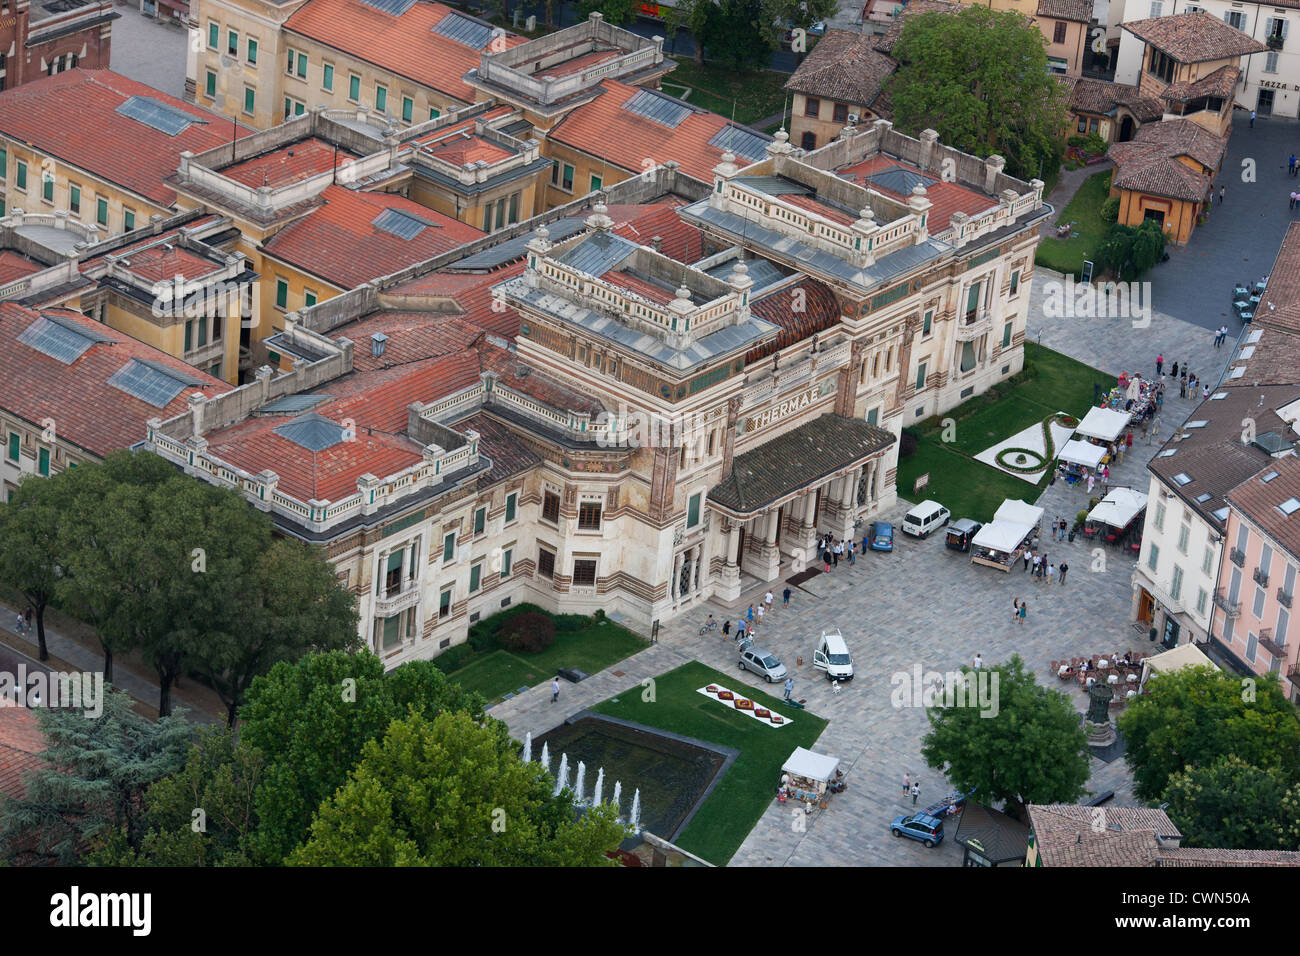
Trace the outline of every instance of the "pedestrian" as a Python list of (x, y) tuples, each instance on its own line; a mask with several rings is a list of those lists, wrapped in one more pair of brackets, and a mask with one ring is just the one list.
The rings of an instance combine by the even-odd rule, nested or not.
[(833, 563), (835, 567), (838, 567), (839, 559), (843, 549), (842, 543), (837, 540), (833, 547), (832, 552)]
[(1036, 579), (1038, 575), (1041, 562), (1041, 555), (1035, 555), (1032, 562), (1033, 568), (1030, 576)]
[(747, 622), (752, 623), (755, 618), (755, 610), (753, 604), (749, 604), (747, 612), (746, 617)]
[(746, 623), (743, 618), (738, 620), (737, 623), (736, 638), (737, 642), (741, 642), (745, 639), (746, 633)]
[(1203, 400), (1208, 400), (1210, 396), (1210, 390), (1207, 384), (1203, 389), (1202, 396)]
[(1090, 473), (1087, 480), (1087, 490), (1090, 496), (1094, 487), (1095, 479), (1095, 475)]
[(1054, 580), (1056, 573), (1056, 564), (1049, 564), (1046, 575), (1046, 582), (1050, 585)]
[(1020, 622), (1023, 626), (1027, 616), (1027, 603), (1022, 600), (1020, 605), (1019, 616)]
[(981, 654), (977, 652), (974, 657), (973, 662), (973, 668), (977, 670), (981, 669), (983, 665), (983, 659)]
[(911, 791), (911, 781), (910, 772), (905, 772), (903, 782), (903, 792), (905, 796)]
[(1013, 599), (1013, 621), (1018, 620), (1019, 616), (1019, 599)]
[(1162, 353), (1157, 355), (1156, 364), (1156, 375), (1161, 376), (1163, 372), (1163, 364), (1164, 362)]
[(764, 602), (769, 612), (774, 602), (774, 594), (769, 590), (764, 594)]
[(831, 560), (831, 552), (828, 550), (823, 552), (824, 569), (824, 573), (830, 573), (832, 569)]
[(759, 604), (757, 611), (757, 617), (756, 624), (761, 625), (763, 621), (765, 610), (764, 604)]
[(723, 622), (722, 630), (722, 634), (726, 639), (730, 634), (731, 622), (729, 618)]
[(1177, 378), (1179, 374), (1179, 364), (1176, 360), (1172, 365), (1170, 375)]
[(21, 613), (16, 616), (16, 622), (15, 627), (16, 631), (20, 636), (24, 631), (24, 625), (25, 621)]
[(552, 703), (557, 702), (560, 694), (560, 686), (558, 680), (558, 675), (552, 680)]
[(847, 555), (850, 566), (855, 566), (856, 558), (855, 559), (856, 547), (856, 542), (851, 540), (847, 543)]
[(1224, 201), (1225, 191), (1226, 187), (1222, 186), (1221, 185), (1219, 193), (1220, 204), (1222, 205)]
[(1296, 163), (1296, 158), (1294, 154), (1290, 154), (1289, 161), (1288, 170), (1289, 174), (1294, 175), (1295, 171)]
[(792, 677), (787, 676), (784, 687), (784, 699), (790, 702), (793, 689), (793, 682)]
[(1064, 585), (1066, 574), (1068, 570), (1068, 565), (1064, 560), (1059, 567), (1059, 584)]
[(790, 601), (792, 592), (790, 588), (786, 587), (783, 592), (783, 605), (787, 607), (790, 605)]
[(1193, 373), (1189, 374), (1188, 385), (1192, 397), (1195, 397), (1197, 389), (1197, 376)]
[(1032, 549), (1027, 549), (1023, 555), (1024, 566), (1023, 571), (1027, 572), (1030, 566), (1033, 556)]
[(1156, 402), (1157, 416), (1162, 409), (1164, 398), (1164, 392), (1163, 387), (1157, 391), (1156, 398)]
[(919, 783), (914, 783), (911, 789), (912, 801), (912, 805), (916, 807), (919, 796), (920, 789), (919, 787)]
[(1250, 116), (1250, 128), (1253, 128), (1256, 116), (1256, 111), (1252, 109)]
[(1293, 190), (1290, 194), (1290, 203), (1289, 208), (1293, 210), (1295, 209), (1296, 201), (1296, 194)]

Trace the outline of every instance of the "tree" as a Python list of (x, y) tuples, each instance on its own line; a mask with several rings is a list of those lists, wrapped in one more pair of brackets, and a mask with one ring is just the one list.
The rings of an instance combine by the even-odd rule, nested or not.
[(92, 718), (83, 710), (44, 708), (38, 711), (38, 724), (49, 745), (41, 755), (43, 766), (28, 775), (26, 796), (20, 800), (5, 798), (0, 806), (0, 854), (11, 861), (31, 854), (53, 864), (72, 865), (84, 846), (93, 849), (118, 837), (130, 846), (138, 846), (142, 835), (143, 795), (149, 785), (181, 767), (193, 733), (193, 726), (179, 714), (150, 722), (133, 711), (132, 697), (105, 684), (102, 715)]
[(1168, 815), (1184, 835), (1183, 844), (1190, 847), (1295, 851), (1300, 848), (1300, 786), (1278, 767), (1263, 769), (1251, 765), (1230, 753), (1206, 767), (1191, 767), (1172, 776), (1164, 793)]
[(1061, 159), (1060, 134), (1068, 119), (1066, 88), (1048, 71), (1044, 36), (1018, 13), (971, 6), (954, 13), (930, 12), (908, 18), (892, 54), (901, 64), (886, 84), (899, 130), (913, 135), (932, 127), (948, 145), (980, 157), (998, 153), (1007, 160), (1007, 173), (1025, 179), (1040, 177), (1050, 164), (1054, 169)]
[(983, 802), (1006, 801), (1008, 812), (1023, 819), (1026, 803), (1073, 803), (1082, 796), (1089, 773), (1086, 737), (1074, 707), (1065, 694), (1039, 686), (1016, 654), (1008, 662), (978, 671), (963, 670), (973, 681), (986, 674), (997, 712), (973, 706), (929, 707), (927, 713), (932, 728), (923, 740), (922, 755), (929, 766), (945, 772), (952, 783), (963, 792), (975, 791)]
[(252, 682), (242, 714), (241, 742), (262, 752), (266, 771), (254, 797), (259, 824), (253, 847), (260, 864), (279, 865), (307, 836), (311, 819), (323, 801), (344, 783), (367, 742), (382, 736), (391, 722), (412, 712), (430, 717), (447, 710), (462, 710), (477, 720), (482, 719), (482, 697), (462, 691), (428, 661), (410, 662), (386, 675), (379, 659), (369, 652), (311, 654), (293, 663), (281, 662)]
[(1148, 219), (1142, 222), (1137, 229), (1132, 250), (1132, 273), (1129, 277), (1130, 281), (1138, 280), (1152, 267), (1160, 261), (1164, 253), (1166, 235), (1159, 223), (1154, 220)]
[(1148, 683), (1146, 693), (1135, 698), (1116, 723), (1127, 740), (1125, 758), (1134, 774), (1136, 796), (1144, 800), (1160, 799), (1173, 776), (1187, 768), (1208, 767), (1227, 755), (1235, 755), (1246, 763), (1265, 770), (1277, 768), (1291, 781), (1300, 780), (1300, 717), (1285, 696), (1275, 674), (1246, 679), (1205, 666), (1154, 676)]
[(1122, 281), (1132, 271), (1133, 251), (1137, 236), (1137, 229), (1116, 222), (1109, 230), (1098, 246), (1094, 254), (1097, 262), (1101, 267), (1109, 271), (1118, 279)]
[(788, 28), (798, 28), (808, 31), (814, 23), (824, 21), (835, 15), (839, 7), (839, 0), (762, 0), (761, 26), (764, 37), (772, 50), (780, 45)]
[(72, 483), (63, 479), (64, 472), (49, 478), (32, 478), (22, 481), (8, 503), (0, 506), (0, 579), (18, 590), (33, 608), (37, 629), (39, 659), (44, 662), (48, 657), (45, 629), (45, 611), (55, 600), (60, 569), (59, 527), (65, 519)]
[(763, 0), (718, 0), (702, 5), (691, 26), (698, 47), (707, 48), (710, 56), (733, 70), (765, 66), (774, 46), (765, 33)]
[(588, 810), (578, 819), (568, 791), (553, 797), (553, 778), (537, 763), (521, 763), (503, 723), (491, 719), (483, 726), (465, 713), (443, 713), (430, 720), (417, 714), (391, 724), (383, 739), (367, 742), (360, 762), (337, 793), (324, 803), (312, 824), (310, 839), (290, 856), (290, 864), (316, 866), (591, 866), (611, 864), (605, 853), (618, 847), (626, 832), (611, 804)]
[(635, 0), (579, 0), (578, 11), (581, 17), (585, 19), (593, 12), (601, 12), (608, 23), (619, 26), (632, 22), (636, 15), (636, 5)]

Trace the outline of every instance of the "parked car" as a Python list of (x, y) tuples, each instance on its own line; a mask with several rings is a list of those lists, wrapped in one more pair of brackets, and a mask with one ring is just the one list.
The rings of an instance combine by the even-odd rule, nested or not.
[(931, 500), (926, 500), (917, 505), (906, 514), (901, 528), (904, 532), (918, 537), (925, 538), (934, 530), (947, 524), (950, 518), (951, 512), (937, 501)]
[(964, 552), (970, 550), (971, 542), (983, 525), (969, 518), (962, 518), (952, 523), (948, 528), (945, 543), (947, 548)]
[(894, 529), (891, 524), (877, 521), (871, 524), (867, 539), (868, 547), (872, 550), (892, 552), (894, 545)]
[(908, 837), (923, 843), (926, 847), (932, 847), (943, 841), (944, 829), (942, 820), (922, 812), (896, 817), (891, 824), (891, 831), (895, 837)]
[(839, 629), (835, 628), (823, 632), (813, 656), (814, 667), (824, 670), (829, 680), (852, 680), (854, 671), (850, 653)]
[(774, 654), (767, 650), (751, 646), (742, 651), (739, 662), (740, 670), (749, 671), (761, 676), (769, 683), (784, 679), (787, 674), (786, 668)]
[[(816, 21), (806, 28), (806, 34), (810, 37), (819, 37), (823, 36), (826, 30), (826, 25), (824, 21)], [(784, 24), (785, 28), (785, 32), (783, 36), (783, 44), (790, 45), (793, 41), (795, 28), (792, 22), (788, 20)]]

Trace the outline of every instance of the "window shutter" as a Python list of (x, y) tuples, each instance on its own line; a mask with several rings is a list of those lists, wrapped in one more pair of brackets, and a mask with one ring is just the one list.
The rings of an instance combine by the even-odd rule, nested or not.
[(389, 572), (400, 569), (404, 555), (404, 551), (399, 551), (389, 555), (386, 571)]

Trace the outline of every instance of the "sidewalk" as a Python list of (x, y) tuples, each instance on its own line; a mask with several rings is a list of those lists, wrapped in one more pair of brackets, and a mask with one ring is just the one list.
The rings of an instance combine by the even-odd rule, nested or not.
[(1040, 224), (1040, 235), (1044, 238), (1056, 239), (1056, 221), (1085, 181), (1097, 173), (1114, 168), (1114, 161), (1107, 159), (1101, 163), (1072, 170), (1064, 170), (1058, 182), (1049, 195), (1044, 197), (1045, 201), (1051, 205), (1056, 215)]
[[(51, 659), (44, 664), (54, 669), (57, 665), (55, 659), (74, 669), (89, 672), (101, 672), (103, 668), (103, 654), (53, 630), (47, 623), (45, 630), (46, 644)], [(224, 723), (224, 714), (211, 713), (211, 704), (202, 700), (202, 696), (216, 697), (210, 689), (183, 679), (184, 688), (172, 688), (173, 707), (185, 707), (191, 721), (202, 724)], [(147, 706), (151, 714), (156, 715), (159, 693), (157, 681), (141, 676), (119, 658), (115, 658), (113, 684)], [(30, 633), (20, 634), (15, 630), (17, 609), (0, 602), (0, 643), (35, 659), (38, 653), (37, 637), (34, 623)]]

